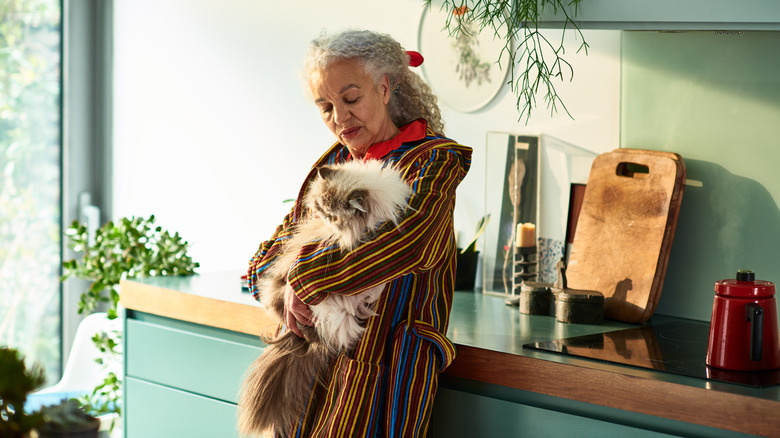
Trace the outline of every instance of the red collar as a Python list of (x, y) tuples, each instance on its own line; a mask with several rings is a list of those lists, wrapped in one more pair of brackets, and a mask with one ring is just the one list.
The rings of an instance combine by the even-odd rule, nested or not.
[(380, 159), (399, 147), (403, 143), (420, 140), (426, 138), (426, 133), (427, 125), (424, 119), (417, 119), (400, 128), (400, 132), (394, 137), (388, 140), (371, 145), (364, 156), (363, 160), (376, 159)]

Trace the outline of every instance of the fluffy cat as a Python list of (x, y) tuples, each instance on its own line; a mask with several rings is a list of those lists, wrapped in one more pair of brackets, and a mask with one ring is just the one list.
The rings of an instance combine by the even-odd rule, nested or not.
[[(285, 436), (306, 409), (315, 380), (321, 382), (326, 368), (340, 351), (349, 350), (365, 330), (363, 323), (373, 313), (373, 306), (386, 286), (380, 285), (356, 295), (331, 294), (320, 303), (310, 307), (316, 321), (313, 327), (300, 326), (305, 338), (300, 338), (289, 330), (270, 340), (264, 351), (251, 366), (243, 386), (239, 402), (239, 432), (249, 435), (265, 433), (273, 429), (277, 436)], [(364, 161), (357, 160), (338, 165), (320, 167), (303, 201), (310, 214), (308, 218), (298, 222), (292, 236), (284, 244), (278, 256), (265, 271), (258, 284), (261, 302), (283, 321), (284, 315), (284, 296), (287, 275), (303, 244), (318, 240), (335, 244), (343, 251), (349, 251), (373, 233), (380, 225), (390, 221), (395, 223), (406, 207), (411, 190), (398, 171), (375, 160)]]

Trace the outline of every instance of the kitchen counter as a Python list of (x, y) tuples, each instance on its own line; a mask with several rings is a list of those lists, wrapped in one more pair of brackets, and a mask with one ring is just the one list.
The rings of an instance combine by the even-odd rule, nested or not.
[[(591, 416), (601, 418), (627, 415), (628, 419), (621, 420), (623, 424), (647, 423), (647, 417), (672, 426), (658, 426), (665, 434), (681, 425), (696, 429), (703, 434), (716, 429), (762, 436), (780, 436), (780, 387), (756, 388), (717, 382), (525, 348), (524, 344), (621, 329), (635, 326), (608, 320), (602, 326), (558, 323), (553, 317), (524, 315), (505, 305), (503, 297), (471, 292), (456, 292), (448, 334), (457, 347), (457, 356), (441, 377), (442, 387), (509, 400), (518, 398), (532, 399), (548, 408), (561, 405), (561, 410), (579, 415), (586, 411), (603, 410)], [(122, 281), (121, 286), (121, 305), (129, 310), (256, 336), (274, 329), (275, 324), (249, 294), (241, 291), (240, 272), (224, 272), (182, 277), (163, 277)]]

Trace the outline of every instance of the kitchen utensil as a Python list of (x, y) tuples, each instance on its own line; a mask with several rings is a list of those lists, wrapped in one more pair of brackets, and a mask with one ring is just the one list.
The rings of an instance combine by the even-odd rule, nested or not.
[(626, 322), (643, 323), (654, 313), (661, 292), (680, 207), (686, 173), (684, 162), (678, 153), (628, 149), (619, 149), (598, 156), (593, 162), (585, 192), (567, 269), (568, 281), (571, 288), (600, 291), (605, 297), (604, 316)]
[(770, 370), (780, 368), (780, 333), (775, 296), (775, 284), (768, 281), (756, 280), (753, 272), (749, 270), (739, 270), (735, 279), (720, 280), (715, 283), (715, 295), (711, 320), (706, 361), (707, 365), (718, 368), (737, 371), (749, 371)]

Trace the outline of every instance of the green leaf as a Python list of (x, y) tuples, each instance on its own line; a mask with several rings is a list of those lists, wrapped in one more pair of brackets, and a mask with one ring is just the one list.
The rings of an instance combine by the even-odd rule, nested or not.
[[(440, 8), (448, 17), (445, 25), (450, 37), (457, 41), (461, 56), (461, 65), (468, 71), (478, 72), (480, 64), (472, 59), (473, 45), (467, 44), (467, 37), (476, 31), (492, 30), (494, 37), (506, 43), (496, 60), (491, 60), (508, 69), (507, 75), (511, 91), (517, 96), (516, 106), (521, 120), (525, 116), (527, 122), (536, 104), (537, 94), (541, 92), (552, 115), (561, 108), (571, 117), (556, 89), (556, 83), (568, 77), (573, 80), (573, 67), (565, 58), (564, 33), (573, 31), (581, 42), (577, 52), (584, 50), (587, 55), (588, 45), (575, 20), (581, 0), (474, 0), (467, 2), (460, 0), (444, 0)], [(563, 33), (560, 40), (551, 41), (538, 29), (538, 21), (546, 7), (551, 7), (555, 13), (561, 12), (564, 16)], [(424, 0), (425, 8), (431, 8), (433, 1)]]
[[(63, 261), (61, 281), (74, 277), (90, 280), (90, 285), (79, 297), (78, 310), (80, 314), (91, 313), (102, 303), (108, 303), (107, 315), (110, 320), (118, 317), (117, 308), (120, 296), (117, 286), (122, 279), (160, 275), (171, 273), (191, 275), (201, 266), (187, 255), (188, 245), (177, 232), (172, 233), (154, 224), (155, 215), (147, 217), (125, 217), (108, 222), (96, 231), (94, 241), (89, 244), (85, 225), (75, 222), (65, 232), (70, 248), (79, 248), (83, 255), (80, 259)], [(91, 396), (79, 399), (85, 406), (89, 406), (93, 415), (110, 412), (120, 412), (121, 382), (116, 376), (108, 376), (104, 382), (94, 390)], [(111, 337), (101, 336), (92, 340), (104, 354), (116, 354), (121, 342)], [(105, 365), (107, 360), (101, 359)]]

